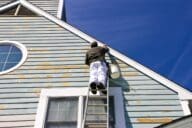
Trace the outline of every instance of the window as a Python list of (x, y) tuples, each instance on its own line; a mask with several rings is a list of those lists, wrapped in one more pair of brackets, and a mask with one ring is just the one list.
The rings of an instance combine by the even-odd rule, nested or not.
[(55, 128), (59, 127), (66, 128), (76, 128), (77, 126), (77, 119), (78, 107), (77, 109), (78, 103), (78, 97), (65, 97), (63, 98), (50, 98), (49, 101), (48, 106), (46, 119), (45, 124), (45, 128)]
[(6, 73), (15, 69), (21, 65), (26, 59), (27, 55), (27, 51), (25, 47), (21, 44), (17, 42), (13, 41), (0, 41), (0, 75)]
[[(67, 88), (63, 89), (44, 89), (42, 90), (38, 108), (36, 117), (35, 128), (81, 128), (81, 124), (83, 119), (84, 103), (87, 92), (87, 88)], [(113, 128), (125, 128), (125, 120), (124, 115), (123, 100), (122, 95), (121, 88), (115, 87), (111, 88), (110, 89), (110, 117), (110, 127)], [(88, 111), (95, 112), (101, 112), (106, 111), (102, 108), (96, 107), (92, 108), (89, 108)], [(93, 98), (94, 99), (90, 99), (93, 104), (97, 103), (97, 104), (105, 101), (101, 99)], [(90, 120), (88, 121), (96, 120), (103, 117), (94, 116), (87, 118)]]

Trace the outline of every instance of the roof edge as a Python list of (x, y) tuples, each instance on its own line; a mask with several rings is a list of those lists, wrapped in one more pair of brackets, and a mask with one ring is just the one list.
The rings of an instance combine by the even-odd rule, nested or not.
[[(171, 89), (177, 92), (178, 92), (179, 96), (181, 100), (185, 100), (192, 99), (192, 93), (188, 90), (173, 82), (155, 72), (148, 68), (131, 59), (117, 51), (111, 48), (110, 49), (110, 53), (118, 58), (124, 62), (140, 71), (145, 74), (157, 81), (161, 83)], [(42, 10), (29, 2), (25, 0), (20, 0), (21, 4), (32, 11), (38, 14), (43, 16), (59, 25), (60, 26), (70, 31), (84, 39), (88, 41), (89, 42), (97, 41), (99, 44), (100, 45), (105, 44), (101, 42), (88, 35), (74, 27), (61, 20)]]
[(4, 5), (1, 7), (0, 8), (0, 12), (4, 11), (15, 6), (19, 4), (21, 2), (18, 0), (14, 1), (13, 1)]

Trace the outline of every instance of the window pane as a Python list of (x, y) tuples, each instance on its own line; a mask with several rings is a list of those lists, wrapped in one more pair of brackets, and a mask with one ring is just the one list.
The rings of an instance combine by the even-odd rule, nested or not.
[(9, 54), (8, 61), (9, 62), (17, 62), (21, 60), (22, 56), (19, 54), (11, 54), (10, 56)]
[(11, 46), (12, 45), (1, 45), (0, 48), (0, 53), (2, 53), (6, 52), (6, 54), (9, 50)]
[(68, 128), (66, 127), (72, 128), (76, 128), (77, 126), (77, 122), (78, 104), (78, 98), (76, 97), (72, 97), (68, 98), (51, 98), (49, 101), (49, 105), (47, 115), (47, 123), (46, 128), (50, 127), (51, 128)]
[(16, 48), (18, 47), (12, 46), (11, 51), (11, 53), (16, 53), (21, 54), (21, 53), (20, 49)]
[(1, 62), (0, 67), (0, 71), (4, 71), (9, 69), (15, 66), (21, 61), (22, 57), (22, 51), (18, 48), (15, 46), (11, 44), (6, 44), (7, 43), (3, 44), (0, 44), (0, 64)]
[(2, 70), (3, 70), (3, 71), (7, 69), (9, 69), (15, 66), (17, 63), (6, 63), (6, 66), (5, 64)]
[(1, 54), (0, 52), (0, 62), (5, 62), (7, 55), (6, 53), (2, 54), (4, 53)]
[(3, 63), (0, 63), (0, 71), (2, 71), (3, 65)]

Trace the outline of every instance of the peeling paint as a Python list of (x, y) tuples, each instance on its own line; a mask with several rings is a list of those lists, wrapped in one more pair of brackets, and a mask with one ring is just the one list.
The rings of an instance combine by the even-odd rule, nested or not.
[(70, 86), (71, 84), (67, 82), (63, 83), (64, 86)]
[(26, 79), (26, 76), (24, 75), (18, 75), (18, 78), (22, 79)]
[(2, 110), (6, 108), (6, 106), (4, 105), (0, 105), (0, 110)]
[(136, 120), (140, 123), (167, 123), (172, 121), (172, 119), (170, 118), (139, 118)]
[(138, 76), (140, 74), (137, 72), (126, 72), (121, 74), (125, 75), (123, 76)]
[(33, 92), (38, 96), (40, 96), (41, 89), (34, 89)]
[(64, 78), (71, 77), (73, 75), (69, 73), (65, 73), (61, 76)]
[(47, 88), (51, 88), (52, 86), (53, 85), (49, 84), (48, 83)]
[(50, 75), (46, 75), (47, 78), (52, 78), (54, 76)]
[(41, 91), (41, 89), (33, 89), (33, 92), (38, 93), (42, 92)]
[(142, 103), (141, 102), (140, 100), (138, 101), (136, 101), (138, 105)]

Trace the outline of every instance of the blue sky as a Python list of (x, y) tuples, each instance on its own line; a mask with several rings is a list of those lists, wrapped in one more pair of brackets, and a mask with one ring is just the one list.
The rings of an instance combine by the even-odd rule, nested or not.
[(192, 28), (192, 0), (104, 0), (65, 0), (67, 22), (77, 28), (101, 41), (106, 43), (111, 47), (117, 50), (140, 63), (160, 74), (177, 83), (188, 89), (192, 90)]

